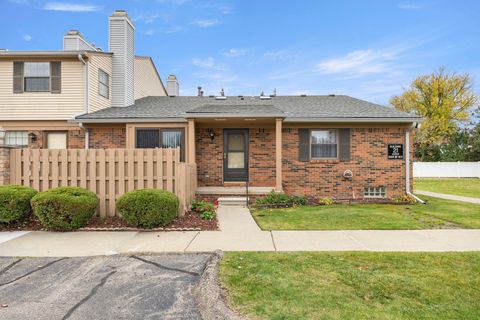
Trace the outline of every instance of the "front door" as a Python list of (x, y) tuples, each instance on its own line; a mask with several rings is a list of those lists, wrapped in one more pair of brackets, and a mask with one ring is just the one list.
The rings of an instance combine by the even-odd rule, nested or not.
[(224, 129), (224, 181), (238, 181), (240, 182), (247, 181), (248, 173), (248, 129)]

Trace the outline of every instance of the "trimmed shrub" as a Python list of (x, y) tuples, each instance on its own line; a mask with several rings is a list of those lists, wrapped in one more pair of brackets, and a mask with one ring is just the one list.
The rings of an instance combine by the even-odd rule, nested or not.
[(159, 226), (165, 226), (171, 223), (178, 214), (179, 204), (179, 200), (176, 195), (168, 191), (157, 189), (141, 189), (128, 192), (123, 195), (117, 200), (116, 205), (117, 209), (126, 221), (132, 225), (138, 227), (153, 228)]
[(83, 227), (86, 223), (94, 214), (98, 205), (99, 200), (96, 194), (86, 189), (78, 187), (59, 187), (39, 193), (31, 199), (31, 203), (34, 213), (38, 218), (43, 227), (49, 230), (58, 231), (71, 231)]
[(34, 189), (29, 187), (18, 185), (6, 185), (4, 186), (0, 186), (0, 223), (9, 223), (17, 221), (22, 220), (27, 217), (31, 210), (30, 201), (38, 192)]
[(306, 205), (308, 202), (308, 198), (303, 196), (291, 196), (284, 193), (278, 193), (274, 191), (270, 191), (266, 196), (261, 198), (257, 198), (256, 203), (258, 205), (283, 205), (287, 206), (298, 205)]

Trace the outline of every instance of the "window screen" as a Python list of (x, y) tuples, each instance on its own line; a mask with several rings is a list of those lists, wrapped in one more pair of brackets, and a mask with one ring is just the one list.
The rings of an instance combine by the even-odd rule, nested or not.
[(139, 148), (157, 148), (160, 146), (159, 131), (158, 129), (137, 129), (136, 134), (136, 147)]
[(337, 158), (337, 151), (338, 147), (337, 130), (311, 130), (311, 158)]
[(50, 91), (50, 62), (24, 62), (24, 87), (26, 92), (46, 92)]
[(5, 135), (5, 144), (10, 145), (27, 146), (28, 144), (28, 132), (26, 131), (7, 131)]

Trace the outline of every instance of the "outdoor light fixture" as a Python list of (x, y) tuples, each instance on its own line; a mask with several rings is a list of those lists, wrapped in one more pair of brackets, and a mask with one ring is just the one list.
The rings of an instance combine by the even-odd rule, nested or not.
[(36, 142), (37, 140), (37, 135), (35, 133), (31, 132), (28, 135), (28, 137), (32, 143)]
[(212, 141), (213, 141), (215, 137), (215, 133), (213, 129), (209, 128), (208, 130), (207, 128), (207, 132), (211, 140)]

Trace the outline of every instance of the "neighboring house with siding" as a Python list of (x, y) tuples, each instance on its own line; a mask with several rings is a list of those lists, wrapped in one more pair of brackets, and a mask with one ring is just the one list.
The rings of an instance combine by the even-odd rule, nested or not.
[[(127, 106), (135, 100), (147, 96), (166, 96), (166, 90), (151, 57), (135, 56), (134, 45), (134, 27), (125, 12), (117, 11), (109, 18), (109, 51), (105, 52), (86, 41), (78, 30), (71, 30), (65, 35), (63, 41), (63, 50), (53, 51), (0, 51), (0, 125), (6, 132), (6, 143), (37, 148), (85, 148), (85, 136), (108, 136), (112, 129), (99, 126), (89, 129), (70, 121), (77, 115), (97, 111), (114, 106)], [(108, 147), (108, 138), (103, 143), (95, 142), (91, 147)], [(130, 29), (128, 37), (123, 34), (123, 29)], [(124, 97), (122, 92), (131, 92), (130, 97)], [(124, 55), (129, 47), (127, 59)], [(114, 87), (114, 82), (121, 83)], [(130, 78), (126, 80), (125, 73)], [(134, 90), (128, 88), (139, 88)]]
[[(58, 147), (60, 138), (54, 135), (65, 130), (68, 148), (81, 148), (87, 146), (94, 148), (181, 148), (181, 160), (197, 165), (198, 195), (211, 199), (225, 194), (242, 195), (248, 183), (250, 194), (264, 194), (272, 189), (298, 195), (344, 199), (395, 198), (411, 191), (412, 127), (422, 118), (387, 107), (342, 95), (308, 96), (227, 96), (198, 96), (188, 97), (178, 96), (179, 84), (175, 76), (169, 76), (165, 90), (150, 58), (134, 57), (134, 27), (125, 12), (116, 12), (110, 19), (110, 52), (98, 51), (73, 33), (65, 40), (75, 51), (45, 52), (43, 56), (31, 54), (31, 59), (18, 53), (0, 53), (1, 90), (0, 99), (0, 125), (9, 130), (23, 130), (35, 134), (36, 140), (28, 142), (30, 147)], [(32, 92), (14, 93), (16, 77), (23, 74), (23, 82), (36, 88), (42, 85), (42, 80), (28, 80), (32, 71), (40, 79), (49, 69), (41, 64), (34, 67), (23, 64), (23, 73), (14, 67), (14, 61), (34, 61), (61, 61), (61, 71), (54, 64), (50, 64), (50, 88), (56, 88), (54, 76), (61, 74), (61, 92)], [(81, 77), (87, 73), (88, 91)]]

